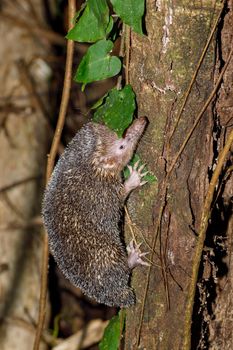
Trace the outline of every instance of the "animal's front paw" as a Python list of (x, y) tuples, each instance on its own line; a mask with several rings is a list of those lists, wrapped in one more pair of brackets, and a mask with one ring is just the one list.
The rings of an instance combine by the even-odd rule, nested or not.
[(150, 266), (150, 264), (142, 260), (142, 256), (143, 257), (148, 254), (148, 252), (144, 253), (141, 252), (140, 248), (141, 244), (136, 244), (134, 240), (132, 240), (127, 247), (128, 257), (128, 265), (130, 269), (132, 269), (137, 266), (140, 265)]
[(144, 172), (143, 171), (145, 167), (145, 164), (144, 164), (139, 167), (138, 168), (139, 163), (139, 159), (134, 165), (133, 167), (129, 165), (127, 166), (129, 170), (130, 174), (129, 178), (126, 180), (124, 185), (126, 193), (128, 194), (130, 192), (134, 189), (138, 187), (142, 186), (147, 183), (147, 181), (143, 181), (143, 178), (146, 174), (147, 176), (148, 171)]

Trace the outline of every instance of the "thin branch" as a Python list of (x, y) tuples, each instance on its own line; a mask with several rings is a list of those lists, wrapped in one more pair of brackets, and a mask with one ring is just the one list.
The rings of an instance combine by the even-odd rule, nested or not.
[(186, 309), (184, 336), (183, 350), (189, 350), (191, 345), (191, 331), (193, 308), (195, 295), (199, 269), (203, 249), (210, 216), (212, 211), (211, 204), (212, 204), (216, 186), (217, 186), (222, 169), (227, 157), (229, 151), (233, 142), (233, 130), (232, 130), (223, 149), (220, 154), (217, 164), (210, 182), (204, 205), (202, 213), (200, 226), (197, 244), (194, 258), (193, 262), (191, 282), (190, 283)]
[[(48, 182), (52, 172), (59, 144), (67, 110), (70, 93), (71, 82), (72, 78), (72, 66), (73, 60), (74, 42), (69, 40), (67, 43), (67, 51), (65, 73), (63, 90), (62, 97), (57, 125), (49, 156), (48, 157), (46, 176), (46, 182)], [(38, 323), (34, 345), (33, 349), (38, 350), (39, 348), (41, 335), (43, 330), (44, 323), (46, 311), (47, 286), (48, 270), (48, 259), (49, 255), (48, 240), (48, 236), (46, 232), (44, 232), (42, 269), (41, 276), (40, 303), (39, 304), (39, 316)], [(69, 0), (68, 5), (68, 20), (70, 29), (72, 25), (72, 20), (75, 14), (76, 8), (76, 0)]]
[[(167, 243), (169, 230), (170, 222), (170, 213), (169, 216), (168, 223), (166, 233), (165, 249), (163, 250), (162, 238), (161, 229), (159, 231), (160, 245), (159, 243), (160, 251), (160, 259), (162, 268), (162, 272), (164, 284), (164, 286), (166, 298), (167, 309), (170, 310), (170, 297), (168, 281), (167, 273), (166, 256)], [(161, 224), (160, 222), (160, 226), (161, 228)]]

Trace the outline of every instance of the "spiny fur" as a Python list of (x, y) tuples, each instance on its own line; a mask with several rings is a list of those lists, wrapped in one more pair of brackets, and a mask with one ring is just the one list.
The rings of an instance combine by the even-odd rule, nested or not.
[(76, 286), (82, 289), (85, 294), (101, 303), (111, 306), (127, 307), (135, 303), (135, 295), (133, 289), (129, 287), (130, 270), (127, 263), (127, 255), (125, 247), (120, 238), (120, 223), (122, 215), (123, 202), (122, 191), (122, 180), (120, 176), (120, 169), (102, 169), (101, 164), (105, 155), (104, 150), (116, 140), (116, 134), (112, 132), (105, 126), (93, 123), (87, 123), (76, 135), (66, 149), (56, 166), (46, 190), (43, 203), (43, 219), (48, 232), (50, 248), (55, 260), (66, 277)]

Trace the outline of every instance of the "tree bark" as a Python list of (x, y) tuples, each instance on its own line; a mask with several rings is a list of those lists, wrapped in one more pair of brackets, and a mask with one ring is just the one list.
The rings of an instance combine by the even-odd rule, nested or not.
[[(212, 262), (213, 270), (211, 276), (213, 280), (215, 278), (212, 294), (214, 294), (214, 301), (211, 302), (207, 300), (213, 314), (212, 317), (208, 317), (209, 325), (209, 340), (210, 344), (209, 348), (212, 350), (223, 349), (228, 350), (232, 349), (233, 339), (233, 309), (232, 305), (233, 291), (233, 266), (231, 257), (232, 253), (233, 218), (232, 213), (233, 183), (233, 178), (229, 172), (228, 179), (222, 187), (221, 195), (217, 203), (221, 210), (221, 214), (217, 223), (212, 229), (215, 239), (215, 244), (209, 240), (209, 245), (213, 247), (214, 259)], [(218, 141), (221, 148), (232, 129), (233, 102), (233, 60), (232, 58), (225, 76), (215, 104), (215, 120), (216, 130), (220, 130)], [(222, 65), (226, 60), (233, 43), (233, 2), (229, 0), (225, 15), (222, 21), (220, 29), (218, 33), (219, 41), (218, 40), (217, 62), (215, 75), (217, 76)], [(232, 166), (232, 157), (228, 162), (228, 166)]]
[[(184, 97), (212, 28), (221, 8), (221, 4), (208, 1), (185, 2), (159, 1), (155, 2), (151, 0), (146, 4), (146, 24), (147, 36), (132, 34), (131, 46), (130, 79), (137, 96), (138, 108), (138, 115), (146, 115), (150, 122), (139, 148), (140, 155), (157, 177), (158, 181), (154, 184), (145, 186), (140, 192), (131, 196), (128, 206), (133, 223), (135, 223), (138, 240), (142, 240), (141, 233), (151, 247), (155, 239), (155, 250), (151, 257), (153, 264), (150, 269), (144, 267), (136, 269), (133, 273), (132, 283), (136, 291), (138, 301), (135, 307), (128, 311), (127, 315), (125, 349), (166, 349), (173, 350), (182, 349), (183, 343), (185, 314), (194, 254), (203, 206), (209, 183), (218, 154), (224, 144), (224, 135), (220, 131), (216, 137), (216, 114), (214, 107), (216, 100), (207, 108), (175, 165), (173, 172), (168, 172), (186, 136), (191, 129), (201, 109), (211, 92), (220, 70), (216, 54), (216, 46), (222, 26), (218, 26), (218, 34), (212, 41), (196, 78), (174, 136), (172, 134)], [(198, 286), (193, 317), (192, 342), (193, 350), (209, 342), (204, 319), (205, 311), (201, 304), (203, 300)], [(199, 277), (203, 279), (204, 269), (202, 264)], [(145, 244), (143, 250), (152, 252)], [(230, 38), (226, 55), (229, 55)], [(222, 22), (226, 13), (226, 9), (222, 14)], [(200, 321), (198, 310), (203, 317)], [(207, 296), (209, 290), (203, 289)], [(203, 327), (202, 331), (199, 326), (199, 321)], [(148, 290), (146, 294), (147, 282)]]

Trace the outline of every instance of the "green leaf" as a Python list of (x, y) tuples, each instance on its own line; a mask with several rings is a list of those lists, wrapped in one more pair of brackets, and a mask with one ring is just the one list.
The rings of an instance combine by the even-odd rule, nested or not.
[(86, 2), (82, 4), (79, 10), (80, 11), (77, 11), (73, 19), (72, 20), (72, 24), (75, 25), (77, 21), (80, 16), (80, 15), (83, 11), (85, 8), (87, 4), (87, 2)]
[(127, 24), (136, 32), (140, 34), (143, 34), (142, 29), (142, 17), (144, 13), (145, 7), (145, 0), (110, 0), (113, 6), (114, 12), (121, 18), (123, 22)]
[[(143, 181), (147, 181), (148, 183), (152, 183), (156, 181), (157, 181), (157, 179), (155, 175), (153, 173), (149, 172), (148, 174), (143, 177)], [(129, 165), (134, 166), (134, 165), (139, 159), (139, 163), (138, 167), (139, 167), (143, 164), (144, 164), (141, 160), (138, 154), (135, 154), (129, 163)], [(128, 167), (126, 166), (123, 171), (123, 175), (125, 180), (129, 177), (130, 173)], [(148, 167), (147, 169), (146, 165), (143, 172), (147, 172), (148, 171)]]
[(121, 68), (121, 62), (119, 58), (115, 56), (111, 56), (108, 54), (113, 48), (113, 43), (109, 40), (101, 40), (96, 43), (90, 46), (86, 53), (82, 59), (79, 66), (74, 78), (75, 81), (83, 83), (84, 88), (86, 84), (91, 82), (100, 80), (115, 76), (120, 72)]
[[(111, 31), (113, 26), (113, 21), (111, 16), (109, 19), (109, 8), (107, 4), (106, 0), (87, 0), (85, 8), (81, 16), (78, 21), (72, 29), (67, 34), (66, 38), (69, 39), (81, 42), (95, 42), (106, 37), (107, 34)], [(75, 16), (78, 17), (79, 13)]]
[(109, 22), (107, 27), (106, 30), (106, 34), (109, 34), (111, 31), (113, 27), (114, 21), (113, 23), (113, 18), (110, 16)]
[(104, 333), (103, 338), (99, 344), (99, 350), (118, 350), (119, 348), (121, 337), (121, 331), (123, 328), (123, 324), (122, 326), (121, 322), (124, 322), (124, 316), (120, 318), (120, 312), (118, 315), (113, 317), (106, 328)]
[(130, 85), (126, 85), (122, 90), (118, 90), (115, 88), (110, 91), (108, 95), (104, 104), (95, 112), (93, 120), (97, 122), (104, 122), (109, 128), (113, 130), (117, 133), (120, 138), (124, 131), (131, 123), (133, 119), (133, 115), (135, 110), (135, 95)]

